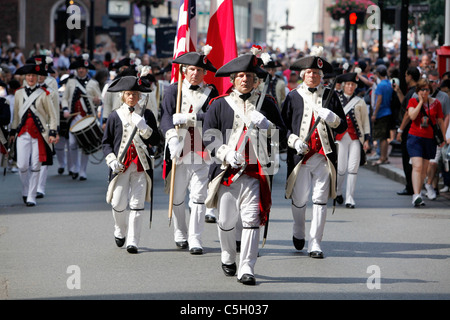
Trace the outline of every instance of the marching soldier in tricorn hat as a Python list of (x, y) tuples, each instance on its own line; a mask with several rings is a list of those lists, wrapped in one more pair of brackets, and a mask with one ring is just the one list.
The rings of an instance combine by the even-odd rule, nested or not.
[(16, 134), (17, 164), (22, 185), (22, 192), (23, 200), (27, 206), (32, 206), (36, 205), (36, 199), (37, 189), (41, 165), (52, 165), (53, 148), (52, 144), (56, 142), (57, 128), (57, 116), (52, 104), (49, 92), (44, 90), (37, 85), (38, 76), (47, 76), (47, 71), (43, 65), (31, 64), (27, 64), (16, 71), (16, 75), (25, 75), (24, 86), (16, 91), (15, 96), (13, 121), (11, 126), (10, 143), (14, 141)]
[[(76, 61), (72, 62), (69, 68), (76, 71), (76, 76), (68, 80), (62, 99), (62, 105), (65, 118), (69, 118), (70, 127), (71, 126), (86, 116), (96, 116), (96, 106), (100, 105), (101, 101), (101, 92), (99, 84), (96, 80), (91, 78), (88, 74), (88, 70), (95, 70), (95, 66), (90, 62), (88, 53), (78, 57)], [(72, 172), (72, 179), (77, 179), (79, 175), (80, 180), (87, 180), (87, 174), (86, 172), (89, 155), (83, 152), (79, 155), (78, 151), (79, 147), (77, 142), (73, 134), (69, 132), (69, 145), (71, 150), (72, 164), (72, 168), (68, 170)]]
[[(40, 65), (45, 68), (47, 74), (46, 76), (38, 75), (38, 86), (42, 88), (44, 91), (49, 92), (56, 116), (57, 116), (58, 130), (56, 139), (55, 144), (59, 143), (60, 115), (60, 110), (58, 88), (58, 84), (55, 78), (47, 75), (56, 73), (53, 68), (53, 60), (50, 56), (50, 51), (47, 51), (47, 55), (37, 55), (27, 59), (26, 63)], [(48, 172), (48, 166), (44, 165), (41, 168), (38, 186), (37, 191), (37, 198), (43, 198), (45, 194), (47, 176)]]
[[(154, 90), (158, 90), (157, 86), (153, 85), (156, 81), (155, 77), (150, 73), (151, 67), (142, 65), (140, 59), (136, 58), (135, 53), (130, 53), (129, 57), (124, 58), (118, 62), (113, 64), (113, 68), (116, 68), (118, 73), (114, 80), (124, 76), (130, 75), (139, 77), (140, 73), (144, 73), (146, 74), (145, 78), (150, 82), (152, 92), (142, 94), (141, 103), (145, 100), (144, 96), (149, 95), (148, 102), (146, 108), (151, 110), (158, 121), (158, 110)], [(108, 83), (103, 90), (102, 120), (102, 127), (104, 128), (106, 124), (106, 121), (110, 113), (120, 107), (121, 101), (117, 92), (109, 92), (107, 89)]]
[[(286, 199), (292, 199), (293, 227), (293, 240), (296, 250), (302, 250), (305, 242), (305, 216), (308, 197), (312, 188), (312, 196), (313, 206), (311, 224), (307, 251), (312, 258), (323, 258), (323, 253), (320, 245), (325, 225), (328, 197), (335, 198), (337, 154), (334, 138), (334, 134), (344, 132), (347, 127), (347, 123), (339, 98), (335, 92), (329, 88), (325, 88), (321, 82), (324, 75), (333, 72), (332, 66), (324, 59), (320, 57), (322, 48), (308, 56), (300, 59), (293, 63), (291, 69), (299, 72), (303, 82), (297, 89), (291, 91), (286, 98), (282, 111), (283, 118), (288, 129), (288, 147), (287, 163), (288, 177), (286, 187)], [(329, 94), (333, 95), (328, 106), (323, 106)], [(314, 131), (310, 131), (316, 121), (320, 121)]]
[[(142, 213), (146, 201), (151, 202), (153, 183), (153, 166), (149, 151), (149, 147), (158, 143), (160, 138), (155, 118), (152, 112), (144, 107), (139, 105), (140, 93), (150, 93), (150, 85), (146, 80), (133, 76), (125, 76), (113, 81), (108, 89), (111, 92), (120, 92), (121, 106), (109, 115), (103, 137), (102, 144), (106, 162), (110, 169), (110, 181), (107, 193), (106, 201), (111, 204), (115, 225), (114, 237), (117, 246), (122, 247), (126, 242), (126, 248), (129, 253), (137, 253), (142, 223)], [(133, 129), (137, 128), (133, 137)], [(131, 211), (127, 212), (127, 205)]]
[[(137, 76), (137, 67), (140, 63), (138, 58), (137, 61), (134, 53), (128, 56), (117, 62), (112, 64), (112, 68), (116, 69), (117, 75), (114, 80), (122, 76), (127, 75)], [(119, 93), (115, 92), (111, 92), (104, 89), (102, 111), (102, 123), (103, 129), (106, 125), (106, 122), (109, 115), (113, 111), (119, 108), (122, 103), (120, 98), (118, 98)], [(107, 87), (111, 84), (106, 84)]]
[(355, 72), (340, 75), (337, 79), (342, 85), (343, 93), (339, 95), (346, 117), (348, 128), (345, 132), (336, 136), (336, 142), (339, 147), (338, 159), (337, 182), (337, 194), (336, 201), (340, 204), (344, 202), (342, 186), (346, 173), (347, 175), (345, 204), (349, 208), (354, 208), (356, 203), (354, 197), (357, 174), (360, 165), (364, 165), (366, 161), (365, 151), (369, 149), (370, 129), (370, 121), (367, 106), (363, 99), (357, 96), (355, 92), (358, 85), (358, 74)]
[[(205, 201), (207, 193), (208, 171), (208, 155), (202, 143), (201, 129), (208, 105), (212, 98), (219, 96), (215, 86), (203, 83), (206, 72), (216, 72), (216, 69), (206, 57), (212, 48), (206, 45), (201, 52), (189, 52), (178, 57), (172, 62), (180, 65), (180, 69), (184, 76), (184, 80), (173, 84), (166, 89), (162, 102), (161, 129), (165, 136), (167, 146), (164, 167), (164, 176), (166, 183), (166, 193), (173, 192), (173, 205), (174, 239), (177, 247), (183, 249), (188, 247), (191, 254), (203, 254), (203, 249), (201, 236), (203, 232), (206, 208)], [(170, 190), (171, 173), (171, 161), (176, 161), (175, 188)], [(186, 223), (186, 211), (185, 196), (189, 188), (189, 204), (190, 210), (189, 227)], [(181, 86), (180, 112), (176, 113), (178, 86)], [(179, 130), (174, 128), (179, 125)]]
[[(208, 189), (207, 207), (216, 207), (218, 211), (218, 230), (221, 248), (221, 257), (222, 269), (227, 277), (237, 275), (238, 281), (247, 285), (255, 285), (254, 268), (258, 253), (260, 226), (266, 224), (271, 206), (271, 177), (276, 169), (269, 157), (271, 153), (270, 140), (276, 142), (278, 132), (280, 137), (285, 137), (285, 127), (275, 101), (270, 95), (261, 95), (255, 88), (259, 78), (266, 78), (267, 72), (259, 67), (259, 59), (253, 54), (246, 54), (232, 60), (217, 71), (216, 77), (229, 77), (233, 85), (230, 94), (219, 97), (212, 102), (205, 118), (203, 132), (205, 142), (215, 160), (210, 168), (210, 181)], [(239, 269), (236, 264), (236, 225), (241, 220), (242, 228)]]

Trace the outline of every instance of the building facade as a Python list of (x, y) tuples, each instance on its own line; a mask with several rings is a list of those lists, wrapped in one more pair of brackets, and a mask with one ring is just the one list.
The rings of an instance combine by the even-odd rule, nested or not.
[[(2, 7), (0, 13), (0, 41), (4, 42), (8, 34), (12, 36), (13, 41), (21, 48), (27, 57), (32, 50), (35, 44), (39, 43), (44, 48), (55, 46), (60, 47), (76, 41), (87, 49), (89, 42), (89, 26), (94, 25), (95, 49), (99, 51), (106, 50), (108, 45), (117, 46), (116, 50), (120, 53), (127, 49), (134, 35), (136, 37), (135, 19), (139, 18), (141, 23), (145, 23), (145, 9), (141, 8), (137, 13), (132, 7), (132, 13), (129, 19), (118, 22), (107, 15), (108, 0), (38, 0), (1, 0)], [(234, 0), (236, 38), (239, 45), (243, 45), (248, 42), (259, 43), (265, 43), (267, 30), (267, 0)], [(177, 25), (179, 0), (166, 0), (163, 5), (156, 8), (151, 7), (150, 26), (148, 34), (152, 43), (156, 26), (152, 26), (152, 18), (171, 17), (173, 24)], [(197, 0), (197, 8), (199, 39), (202, 35), (206, 38), (209, 16), (210, 0)], [(67, 4), (72, 4), (79, 8), (78, 12), (67, 12)], [(72, 24), (72, 28), (67, 27), (75, 17), (79, 18), (78, 25)], [(94, 6), (92, 11), (90, 6)]]

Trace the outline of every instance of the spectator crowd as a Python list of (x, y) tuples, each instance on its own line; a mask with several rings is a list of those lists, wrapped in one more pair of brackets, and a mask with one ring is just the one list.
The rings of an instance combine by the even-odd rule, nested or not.
[[(389, 163), (390, 154), (396, 150), (400, 150), (406, 179), (405, 189), (398, 192), (399, 195), (415, 196), (421, 189), (431, 201), (441, 194), (450, 192), (450, 173), (448, 169), (448, 145), (450, 141), (449, 123), (450, 113), (450, 70), (441, 75), (437, 71), (435, 48), (423, 49), (419, 57), (410, 50), (407, 69), (404, 79), (400, 79), (400, 66), (399, 52), (393, 49), (388, 51), (383, 59), (372, 55), (362, 55), (356, 61), (348, 54), (338, 55), (334, 48), (327, 48), (325, 57), (333, 66), (335, 74), (358, 72), (358, 85), (355, 93), (366, 102), (371, 125), (371, 138), (367, 156), (370, 165), (381, 165)], [(11, 120), (15, 91), (22, 86), (22, 77), (14, 75), (16, 70), (25, 65), (28, 58), (38, 55), (46, 55), (52, 58), (52, 66), (54, 73), (49, 75), (57, 80), (58, 86), (62, 86), (62, 81), (75, 71), (69, 69), (70, 64), (87, 51), (78, 40), (70, 45), (59, 47), (53, 44), (46, 47), (36, 42), (32, 50), (26, 54), (18, 47), (9, 34), (1, 40), (0, 53), (0, 96), (9, 101)], [(423, 100), (421, 92), (428, 90), (430, 101), (438, 100), (442, 113), (444, 143), (438, 146), (432, 156), (426, 156), (426, 165), (412, 162), (407, 143), (414, 131), (415, 123), (408, 111), (411, 106)], [(90, 76), (96, 80), (102, 90), (114, 79), (118, 72), (114, 66), (116, 61), (136, 53), (141, 65), (151, 67), (151, 72), (161, 88), (168, 87), (171, 76), (171, 59), (162, 59), (131, 49), (113, 62), (107, 52), (102, 60), (96, 56), (92, 61), (96, 69), (89, 71)], [(309, 54), (311, 49), (306, 46), (302, 49), (290, 48), (285, 52), (268, 46), (263, 49), (272, 56), (276, 64), (273, 68), (273, 77), (283, 84), (281, 91), (271, 92), (275, 97), (281, 110), (284, 99), (289, 92), (296, 89), (301, 83), (299, 72), (290, 70), (290, 65), (296, 60)], [(407, 86), (406, 90), (400, 89), (400, 80), (404, 81)], [(419, 169), (419, 186), (413, 181)], [(159, 104), (162, 100), (163, 88), (156, 99)], [(97, 114), (101, 118), (102, 109), (101, 104)], [(9, 170), (15, 170), (14, 165), (9, 164)], [(338, 82), (336, 91), (342, 90)], [(240, 51), (244, 52), (247, 48), (243, 46)], [(2, 127), (7, 130), (8, 124)]]

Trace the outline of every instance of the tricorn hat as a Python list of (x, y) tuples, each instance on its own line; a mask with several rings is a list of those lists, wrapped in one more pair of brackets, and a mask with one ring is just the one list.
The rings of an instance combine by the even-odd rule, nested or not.
[(112, 81), (107, 91), (110, 92), (133, 91), (137, 91), (147, 93), (151, 92), (150, 83), (145, 79), (139, 77), (131, 76), (123, 76)]
[(355, 72), (349, 72), (351, 73), (346, 73), (338, 76), (337, 78), (337, 82), (340, 83), (347, 82), (351, 82), (358, 83), (358, 80), (356, 79), (357, 73)]
[(324, 48), (320, 47), (315, 50), (311, 50), (311, 55), (306, 57), (301, 58), (294, 62), (290, 67), (291, 70), (300, 71), (306, 69), (317, 69), (322, 70), (324, 74), (328, 74), (333, 73), (333, 66), (320, 56), (322, 53)]
[(77, 58), (76, 61), (72, 62), (69, 67), (69, 69), (76, 69), (81, 67), (92, 70), (95, 70), (95, 66), (90, 62), (89, 58), (89, 54), (83, 54)]
[(136, 58), (136, 54), (134, 53), (130, 53), (129, 57), (127, 57), (113, 64), (112, 68), (116, 68), (118, 69), (124, 66), (129, 67), (133, 67), (139, 65), (140, 65), (140, 60)]
[(26, 60), (26, 64), (30, 64), (43, 65), (47, 72), (48, 73), (55, 73), (55, 70), (52, 68), (53, 64), (53, 59), (48, 55), (36, 55), (31, 57)]
[(211, 50), (213, 48), (207, 45), (203, 48), (203, 53), (195, 52), (188, 52), (184, 54), (181, 55), (172, 61), (173, 63), (196, 66), (207, 70), (212, 72), (216, 72), (217, 70), (213, 65), (207, 58), (207, 56)]
[(17, 75), (36, 74), (34, 75), (48, 76), (48, 73), (46, 69), (45, 70), (45, 66), (37, 64), (25, 64), (25, 65), (16, 70), (15, 74)]
[(280, 62), (277, 60), (276, 55), (269, 55), (270, 59), (268, 61), (264, 61), (264, 58), (263, 61), (264, 63), (263, 67), (266, 68), (277, 68), (282, 66)]
[(141, 78), (145, 80), (151, 85), (151, 83), (156, 83), (157, 81), (155, 77), (151, 72), (150, 74), (151, 68), (150, 66), (145, 66), (141, 65), (136, 68), (137, 70), (137, 74), (136, 76)]
[(234, 73), (244, 72), (248, 72), (255, 73), (260, 78), (265, 78), (268, 72), (260, 67), (264, 63), (262, 59), (258, 58), (256, 54), (260, 53), (261, 49), (257, 46), (253, 46), (250, 53), (244, 54), (230, 61), (218, 70), (215, 76), (218, 77), (225, 77), (229, 76)]

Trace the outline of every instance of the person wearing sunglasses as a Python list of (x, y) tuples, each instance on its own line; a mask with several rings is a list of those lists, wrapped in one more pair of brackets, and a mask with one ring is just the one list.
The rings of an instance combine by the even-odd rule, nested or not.
[[(407, 149), (412, 162), (412, 180), (414, 193), (412, 197), (412, 203), (416, 208), (424, 205), (421, 195), (422, 184), (426, 176), (430, 159), (434, 159), (437, 146), (433, 137), (433, 130), (432, 125), (437, 123), (442, 131), (444, 128), (443, 115), (441, 103), (437, 99), (430, 97), (430, 92), (432, 88), (430, 83), (425, 79), (420, 79), (415, 90), (419, 97), (410, 99), (407, 108), (408, 114), (412, 121), (407, 141)], [(425, 187), (428, 194), (431, 185), (425, 183)]]

